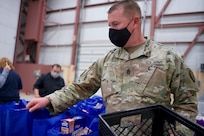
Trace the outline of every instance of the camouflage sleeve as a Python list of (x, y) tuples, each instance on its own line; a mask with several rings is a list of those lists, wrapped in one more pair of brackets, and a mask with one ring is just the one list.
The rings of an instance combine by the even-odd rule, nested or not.
[(47, 107), (53, 114), (58, 114), (64, 111), (81, 100), (87, 99), (89, 97), (96, 93), (99, 88), (100, 88), (100, 71), (99, 62), (101, 61), (96, 61), (98, 62), (93, 63), (88, 69), (81, 74), (79, 81), (63, 88), (60, 90), (58, 90), (51, 94), (46, 96), (47, 97), (50, 99), (51, 103), (52, 104)]
[(172, 93), (173, 93), (174, 97), (173, 105), (172, 105), (174, 110), (188, 118), (195, 120), (195, 118), (197, 114), (197, 95), (198, 89), (194, 75), (190, 68), (187, 67), (182, 59), (176, 55), (175, 56), (175, 61), (174, 59), (175, 65), (175, 70), (173, 73), (172, 79), (171, 80), (171, 84), (170, 88)]

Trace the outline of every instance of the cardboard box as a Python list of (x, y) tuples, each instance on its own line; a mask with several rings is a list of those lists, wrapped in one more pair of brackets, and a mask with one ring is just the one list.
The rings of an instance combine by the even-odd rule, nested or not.
[(76, 116), (72, 118), (62, 119), (61, 122), (61, 133), (66, 134), (72, 134), (70, 135), (74, 136), (82, 130), (83, 130), (86, 125), (86, 121), (84, 117), (78, 116)]

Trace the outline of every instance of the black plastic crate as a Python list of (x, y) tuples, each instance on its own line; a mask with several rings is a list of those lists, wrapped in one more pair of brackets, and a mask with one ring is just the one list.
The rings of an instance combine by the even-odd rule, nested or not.
[[(117, 112), (104, 114), (99, 115), (99, 132), (100, 136), (127, 136), (131, 135), (138, 136), (172, 136), (170, 135), (177, 136), (183, 136), (187, 135), (183, 133), (179, 128), (183, 128), (184, 127), (188, 129), (192, 132), (193, 135), (198, 136), (204, 136), (204, 129), (203, 127), (184, 117), (175, 112), (167, 107), (160, 104), (155, 104), (157, 105), (146, 106), (148, 107), (143, 107), (135, 109), (129, 109), (131, 110)], [(126, 121), (125, 125), (121, 124), (121, 120), (123, 120), (126, 119)], [(132, 119), (136, 119), (136, 121), (132, 121)]]

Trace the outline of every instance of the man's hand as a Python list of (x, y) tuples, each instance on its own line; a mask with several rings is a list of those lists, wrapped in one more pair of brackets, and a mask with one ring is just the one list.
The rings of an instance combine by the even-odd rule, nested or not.
[(32, 112), (38, 109), (42, 108), (46, 106), (50, 103), (50, 100), (46, 97), (42, 97), (40, 98), (33, 98), (26, 106), (27, 109), (29, 109), (29, 112)]

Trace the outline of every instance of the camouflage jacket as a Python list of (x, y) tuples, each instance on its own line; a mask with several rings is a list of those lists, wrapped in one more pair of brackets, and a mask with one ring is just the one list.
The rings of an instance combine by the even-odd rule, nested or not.
[[(141, 106), (145, 106), (158, 103), (163, 104), (190, 118), (195, 118), (197, 111), (197, 96), (198, 88), (196, 84), (194, 76), (191, 70), (185, 65), (183, 60), (175, 53), (171, 50), (151, 40), (146, 40), (148, 41), (131, 54), (129, 54), (124, 48), (116, 48), (112, 50), (102, 58), (93, 63), (87, 70), (82, 73), (78, 82), (59, 90), (54, 93), (47, 96), (51, 101), (50, 110), (56, 114), (61, 112), (79, 101), (87, 98), (93, 95), (101, 87), (103, 97), (106, 107), (107, 112), (111, 112), (125, 110), (131, 108), (136, 108)], [(172, 104), (170, 94), (173, 94), (174, 100)]]

